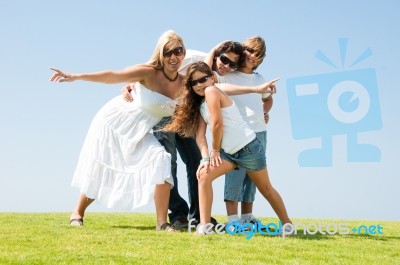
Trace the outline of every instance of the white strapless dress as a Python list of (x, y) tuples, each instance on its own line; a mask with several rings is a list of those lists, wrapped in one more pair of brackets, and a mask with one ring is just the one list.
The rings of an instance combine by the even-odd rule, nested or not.
[(129, 210), (145, 205), (152, 201), (154, 196), (155, 185), (167, 182), (173, 185), (173, 180), (171, 174), (171, 158), (155, 137), (149, 132), (163, 117), (171, 116), (175, 109), (176, 102), (172, 99), (156, 92), (150, 90), (138, 82), (133, 91), (134, 102), (125, 102), (121, 96), (117, 96), (103, 106), (93, 119), (81, 151), (77, 167), (71, 185), (80, 189), (80, 192), (90, 198), (94, 199), (109, 208), (119, 208)]

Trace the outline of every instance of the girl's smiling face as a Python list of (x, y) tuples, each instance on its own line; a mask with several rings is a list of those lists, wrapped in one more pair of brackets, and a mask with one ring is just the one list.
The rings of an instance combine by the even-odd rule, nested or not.
[(199, 95), (202, 96), (206, 95), (205, 94), (205, 88), (214, 84), (214, 76), (209, 74), (204, 73), (199, 71), (197, 71), (193, 73), (191, 78), (190, 85), (194, 92)]

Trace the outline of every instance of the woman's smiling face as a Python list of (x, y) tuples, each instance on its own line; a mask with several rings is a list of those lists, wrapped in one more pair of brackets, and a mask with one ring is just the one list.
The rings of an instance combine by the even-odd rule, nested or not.
[(184, 48), (178, 43), (174, 45), (169, 44), (165, 45), (163, 52), (163, 57), (162, 61), (163, 61), (164, 68), (170, 71), (178, 71), (179, 68), (185, 55), (185, 53)]

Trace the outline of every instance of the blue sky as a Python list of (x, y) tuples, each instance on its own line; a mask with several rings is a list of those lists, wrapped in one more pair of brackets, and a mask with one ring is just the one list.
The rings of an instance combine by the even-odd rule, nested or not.
[[(119, 69), (148, 60), (160, 35), (168, 29), (174, 29), (183, 37), (187, 48), (207, 51), (221, 41), (229, 39), (241, 41), (256, 34), (264, 37), (267, 44), (267, 57), (258, 71), (268, 79), (280, 77), (268, 128), (268, 167), (272, 183), (281, 194), (292, 217), (387, 220), (400, 220), (398, 159), (396, 155), (400, 149), (398, 117), (400, 92), (398, 88), (400, 33), (398, 12), (400, 5), (397, 1), (275, 1), (256, 1), (252, 3), (241, 1), (144, 1), (139, 4), (132, 1), (70, 1), (66, 2), (6, 0), (0, 2), (0, 122), (0, 162), (1, 166), (0, 185), (0, 212), (70, 212), (74, 208), (78, 193), (70, 184), (81, 146), (92, 118), (102, 105), (120, 92), (121, 85), (108, 85), (83, 82), (56, 84), (48, 82), (51, 72), (48, 67), (57, 67), (70, 72), (86, 72), (110, 69)], [(345, 71), (373, 69), (375, 83), (371, 100), (381, 124), (379, 129), (360, 132), (357, 136), (358, 142), (375, 145), (380, 150), (381, 160), (373, 162), (350, 162), (346, 159), (347, 133), (332, 135), (332, 165), (324, 167), (316, 166), (303, 167), (297, 159), (301, 151), (320, 144), (318, 139), (294, 139), (292, 131), (296, 125), (290, 111), (293, 102), (289, 100), (286, 80), (319, 75), (325, 82), (329, 73), (339, 79)], [(214, 184), (214, 213), (225, 214), (223, 195), (223, 177)], [(258, 193), (253, 211), (259, 216), (276, 216), (270, 207)], [(179, 172), (181, 194), (187, 199), (185, 175), (181, 166)], [(314, 56), (320, 50), (337, 68), (330, 66)], [(355, 66), (350, 66), (368, 48), (372, 53)], [(340, 54), (339, 39), (347, 39), (346, 55)], [(89, 211), (108, 211), (103, 206), (94, 203)], [(137, 211), (154, 211), (153, 205)], [(329, 127), (327, 123), (312, 126)]]

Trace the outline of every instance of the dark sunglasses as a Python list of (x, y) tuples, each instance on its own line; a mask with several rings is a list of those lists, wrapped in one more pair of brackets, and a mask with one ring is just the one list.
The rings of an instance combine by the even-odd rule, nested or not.
[(183, 47), (178, 47), (176, 48), (171, 50), (163, 51), (164, 58), (165, 57), (171, 57), (173, 53), (175, 56), (179, 56), (182, 55), (184, 50), (183, 51)]
[(226, 56), (222, 54), (219, 57), (221, 61), (224, 65), (230, 65), (228, 66), (232, 69), (236, 69), (237, 67), (237, 63), (233, 62)]
[(257, 52), (255, 53), (255, 49), (249, 47), (245, 47), (245, 50), (249, 52), (251, 54), (256, 53), (255, 54), (257, 58), (258, 57), (259, 58), (264, 56), (264, 54), (262, 54), (259, 52)]
[(209, 74), (209, 75), (204, 76), (198, 79), (189, 81), (190, 86), (193, 87), (197, 85), (198, 83), (202, 84), (200, 83), (205, 83), (212, 75)]

